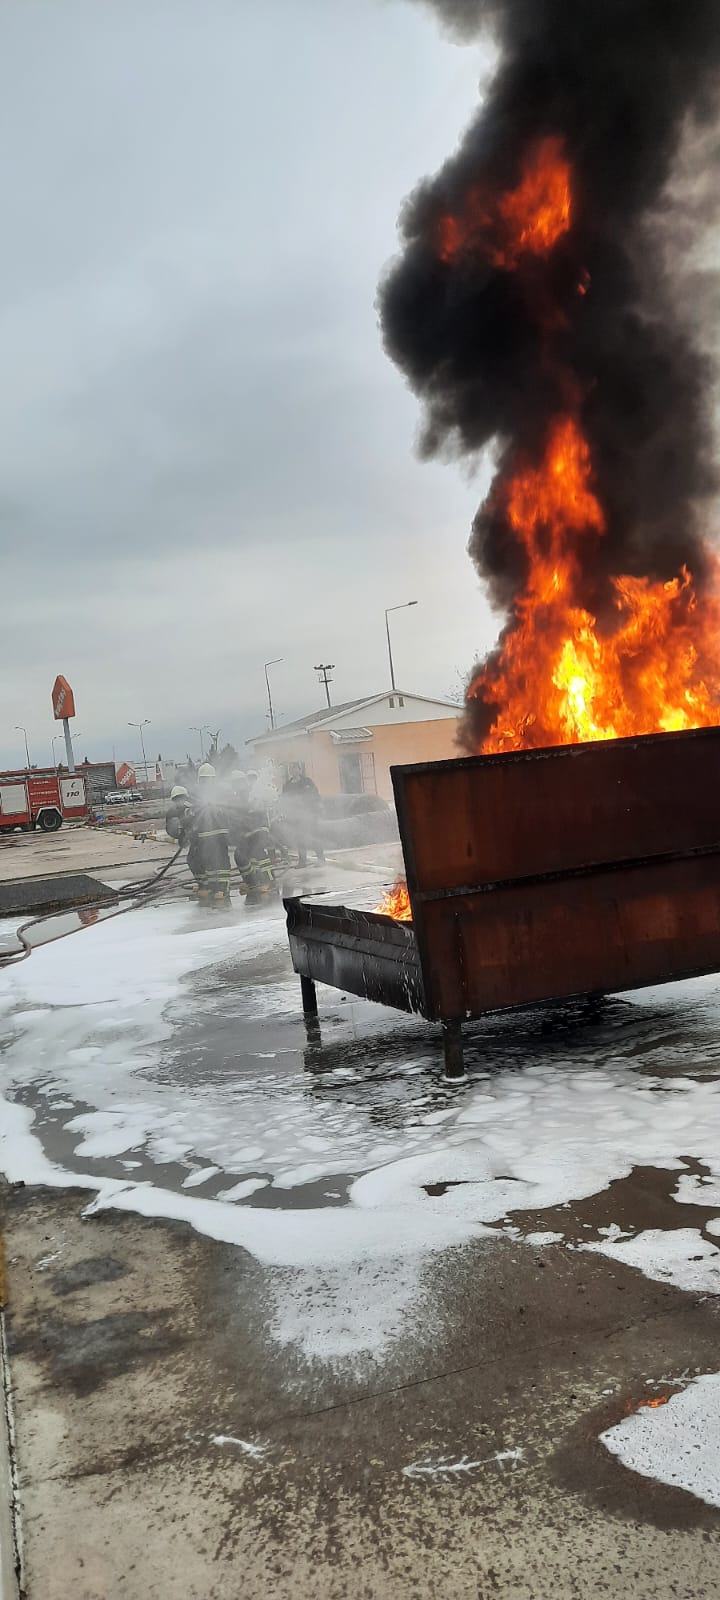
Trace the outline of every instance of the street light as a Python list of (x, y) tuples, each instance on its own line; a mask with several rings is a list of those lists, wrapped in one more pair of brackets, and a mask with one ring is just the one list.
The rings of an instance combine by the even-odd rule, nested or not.
[(150, 725), (151, 719), (143, 719), (143, 721), (136, 723), (128, 721), (128, 725), (133, 727), (139, 731), (144, 766), (145, 768), (145, 781), (147, 781), (147, 761), (144, 743), (143, 730), (144, 726)]
[(275, 729), (275, 722), (268, 671), (268, 668), (276, 664), (283, 662), (285, 658), (274, 658), (264, 664), (270, 722), (271, 731)]
[(203, 734), (209, 731), (208, 725), (204, 725), (203, 727), (191, 726), (190, 730), (198, 733), (200, 738), (201, 752), (201, 759), (204, 764), (205, 756)]
[(391, 607), (385, 609), (385, 613), (386, 631), (392, 690), (396, 691), (396, 686), (389, 623), (388, 619), (391, 612), (412, 607), (419, 603), (415, 600)]
[(29, 752), (27, 730), (23, 725), (14, 725), (16, 731), (22, 731), (24, 735), (26, 754), (26, 763), (28, 768), (30, 768), (30, 757)]
[[(53, 765), (57, 771), (59, 763), (58, 765), (55, 750), (55, 744), (61, 737), (56, 735), (51, 738)], [(76, 732), (75, 731), (73, 736), (77, 739), (83, 737), (83, 735)]]

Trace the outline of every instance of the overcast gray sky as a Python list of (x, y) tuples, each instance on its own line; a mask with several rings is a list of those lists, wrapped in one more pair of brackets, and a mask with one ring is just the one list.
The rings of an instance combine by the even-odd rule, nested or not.
[(0, 524), (2, 531), (2, 679), (0, 683), (0, 763), (19, 762), (24, 748), (13, 724), (27, 724), (33, 760), (50, 759), (52, 681), (63, 671), (76, 691), (79, 755), (135, 754), (129, 719), (151, 718), (147, 752), (182, 756), (192, 745), (189, 725), (208, 722), (237, 744), (265, 723), (263, 661), (283, 655), (273, 679), (277, 709), (287, 719), (322, 704), (313, 663), (334, 661), (337, 700), (378, 692), (387, 683), (383, 607), (416, 598), (421, 604), (394, 621), (398, 679), (405, 688), (443, 697), (497, 632), (464, 548), (481, 487), (450, 466), (421, 465), (412, 454), (419, 410), (381, 349), (374, 304), (378, 275), (395, 250), (397, 210), (416, 180), (448, 154), (475, 106), (482, 59), (442, 36), (431, 14), (403, 0), (273, 0), (263, 8), (244, 0), (6, 0), (0, 25), (0, 183), (3, 223), (0, 281)]

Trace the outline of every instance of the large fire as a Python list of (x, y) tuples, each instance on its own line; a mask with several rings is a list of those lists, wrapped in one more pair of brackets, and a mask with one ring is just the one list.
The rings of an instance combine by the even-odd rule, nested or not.
[(495, 490), (511, 531), (525, 552), (528, 573), (498, 660), (483, 667), (467, 692), (501, 708), (482, 748), (485, 753), (528, 747), (595, 740), (659, 731), (681, 730), (717, 722), (720, 708), (720, 603), (706, 593), (699, 599), (687, 568), (666, 583), (621, 574), (613, 578), (615, 625), (600, 631), (596, 619), (581, 604), (582, 577), (605, 530), (604, 516), (593, 486), (590, 453), (576, 419), (568, 414), (551, 424), (545, 455), (539, 466), (522, 465)]
[(398, 921), (412, 921), (412, 913), (407, 885), (404, 880), (398, 879), (391, 889), (387, 890), (379, 903), (375, 908), (375, 912), (387, 915)]
[(547, 255), (570, 226), (571, 214), (570, 170), (560, 139), (548, 137), (535, 144), (529, 152), (518, 187), (498, 197), (484, 191), (478, 186), (471, 189), (459, 213), (446, 213), (440, 218), (438, 226), (438, 255), (448, 263), (465, 251), (482, 252), (494, 266), (513, 269), (523, 254)]
[[(502, 472), (491, 492), (490, 511), (502, 514), (510, 536), (522, 550), (527, 573), (498, 653), (484, 665), (469, 686), (468, 697), (500, 709), (480, 749), (485, 753), (696, 727), (720, 721), (720, 598), (704, 591), (699, 594), (687, 566), (666, 582), (620, 573), (610, 577), (612, 616), (601, 624), (582, 601), (607, 528), (600, 487), (595, 480), (590, 449), (581, 427), (579, 403), (569, 402), (567, 411), (550, 419), (540, 460), (519, 459)], [(439, 258), (451, 264), (461, 252), (481, 251), (493, 265), (512, 272), (523, 254), (547, 255), (572, 224), (572, 175), (560, 140), (547, 137), (531, 148), (519, 185), (494, 200), (472, 188), (460, 213), (440, 218), (437, 246)], [(578, 287), (584, 295), (589, 289), (589, 274), (582, 274)], [(547, 321), (547, 304), (538, 313)]]

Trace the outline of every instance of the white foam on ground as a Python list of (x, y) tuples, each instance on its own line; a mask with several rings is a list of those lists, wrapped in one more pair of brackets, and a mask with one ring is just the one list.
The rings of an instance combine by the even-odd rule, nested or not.
[(218, 1166), (212, 1165), (198, 1170), (192, 1173), (183, 1180), (182, 1188), (186, 1189), (191, 1189), (200, 1186), (218, 1174), (221, 1170)]
[[(296, 980), (242, 982), (254, 958), (287, 950), (284, 920), (278, 915), (199, 927), (196, 909), (175, 903), (143, 908), (36, 951), (22, 966), (0, 972), (0, 1018), (7, 1038), (0, 1081), (9, 1093), (0, 1127), (0, 1168), (12, 1179), (97, 1190), (95, 1205), (181, 1220), (212, 1237), (248, 1250), (274, 1273), (274, 1336), (316, 1357), (381, 1351), (400, 1335), (432, 1255), (472, 1239), (520, 1235), (515, 1212), (533, 1212), (532, 1245), (548, 1247), (563, 1236), (539, 1229), (536, 1213), (596, 1194), (640, 1165), (677, 1171), (678, 1229), (624, 1236), (612, 1222), (592, 1249), (680, 1288), (720, 1292), (720, 1250), (681, 1221), (684, 1201), (720, 1206), (720, 1082), (637, 1073), (633, 1059), (633, 1010), (610, 1048), (574, 1043), (570, 1061), (529, 1039), (522, 1069), (475, 1076), (440, 1108), (426, 1058), (414, 1052), (414, 1024), (399, 1024), (390, 1067), (401, 1067), (402, 1087), (393, 1091), (392, 1117), (382, 1117), (382, 1086), (363, 1081), (361, 1066), (337, 1067), (332, 1091), (266, 1047), (263, 1018), (298, 1011)], [(200, 1029), (207, 1000), (198, 984), (205, 972), (227, 969), (228, 986), (214, 985), (211, 995), (256, 1028), (264, 1047), (241, 1075), (209, 1067), (188, 1077), (158, 1074), (158, 1066), (181, 1048), (186, 1024)], [(180, 1194), (155, 1181), (105, 1178), (48, 1162), (28, 1111), (11, 1096), (42, 1088), (51, 1109), (89, 1107), (63, 1123), (79, 1164), (143, 1152), (144, 1173), (155, 1163), (181, 1163), (190, 1169)], [(357, 1174), (346, 1206), (295, 1209), (241, 1204), (272, 1177), (275, 1191), (341, 1174)], [(701, 1013), (707, 1024), (707, 1045), (698, 1070), (711, 1067), (719, 1033), (718, 980), (699, 980), (674, 990), (670, 1010), (686, 1005), (689, 1036)], [(229, 1181), (215, 1198), (203, 1198), (193, 1187), (221, 1174)], [(704, 1164), (711, 1183), (702, 1183), (682, 1166), (686, 1155)], [(642, 1061), (667, 1064), (666, 1046), (652, 1042)], [(638, 996), (637, 1027), (645, 1026), (650, 994)], [(377, 1027), (378, 1008), (362, 1007), (362, 1026)], [(668, 1006), (668, 990), (658, 990), (651, 1003)], [(677, 1050), (684, 1050), (685, 1030), (677, 1030)]]
[(671, 1230), (651, 1229), (645, 1230), (626, 1240), (593, 1242), (579, 1246), (583, 1251), (601, 1254), (628, 1266), (637, 1268), (653, 1280), (668, 1283), (684, 1290), (702, 1293), (720, 1294), (720, 1249), (704, 1238), (698, 1228), (681, 1228)]
[[(269, 1180), (265, 1178), (243, 1180), (229, 1188), (218, 1191), (217, 1199), (224, 1201), (238, 1201), (246, 1198), (268, 1185)], [(184, 1187), (188, 1186), (186, 1181)]]
[(630, 1470), (691, 1494), (713, 1506), (720, 1506), (720, 1374), (709, 1374), (697, 1378), (682, 1391), (672, 1396), (666, 1405), (655, 1408), (642, 1408), (599, 1436), (603, 1445)]

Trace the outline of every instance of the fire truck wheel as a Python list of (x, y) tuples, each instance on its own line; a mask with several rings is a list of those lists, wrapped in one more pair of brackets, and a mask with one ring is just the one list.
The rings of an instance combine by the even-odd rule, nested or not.
[(49, 809), (42, 812), (37, 819), (37, 825), (42, 831), (47, 832), (57, 831), (62, 826), (62, 817), (59, 811), (53, 809)]

